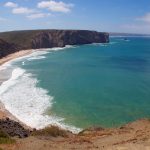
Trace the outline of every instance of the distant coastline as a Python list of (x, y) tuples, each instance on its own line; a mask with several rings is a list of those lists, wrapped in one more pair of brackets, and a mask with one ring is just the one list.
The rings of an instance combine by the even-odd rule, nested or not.
[(144, 34), (130, 33), (119, 33), (111, 32), (109, 33), (110, 37), (150, 37), (150, 34)]

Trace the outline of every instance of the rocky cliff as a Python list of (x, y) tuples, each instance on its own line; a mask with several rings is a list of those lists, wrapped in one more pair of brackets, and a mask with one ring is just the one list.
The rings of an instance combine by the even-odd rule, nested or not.
[(108, 33), (92, 31), (84, 30), (30, 30), (28, 31), (20, 31), (4, 32), (0, 33), (0, 58), (6, 56), (11, 53), (24, 49), (33, 49), (46, 48), (59, 47), (63, 47), (67, 45), (78, 45), (96, 43), (105, 43), (109, 42), (109, 35)]
[(55, 30), (53, 31), (45, 31), (41, 32), (35, 36), (32, 40), (32, 48), (41, 48), (58, 47), (64, 47), (66, 45), (79, 45), (83, 44), (98, 43), (105, 43), (109, 41), (108, 34), (104, 33), (102, 33), (91, 31), (84, 31), (68, 30), (69, 31), (61, 30)]
[(21, 48), (22, 50), (22, 47), (13, 43), (9, 43), (1, 39), (0, 40), (0, 58), (4, 57), (12, 53), (19, 51)]

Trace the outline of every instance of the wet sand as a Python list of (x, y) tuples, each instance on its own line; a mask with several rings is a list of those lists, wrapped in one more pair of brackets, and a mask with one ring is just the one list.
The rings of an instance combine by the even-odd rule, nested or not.
[[(23, 50), (9, 55), (1, 59), (0, 60), (0, 67), (4, 64), (14, 59), (25, 56), (31, 54), (33, 50), (32, 49), (30, 50)], [(0, 102), (0, 119), (2, 119), (9, 118), (13, 120), (18, 121), (25, 127), (30, 128), (25, 125), (15, 117), (7, 110), (6, 110), (4, 105)], [(6, 69), (3, 73), (3, 70), (0, 70), (1, 74), (0, 75), (0, 85), (10, 77), (9, 72), (10, 72), (9, 69), (7, 73), (7, 71)]]
[(28, 50), (23, 50), (9, 55), (1, 59), (0, 60), (0, 65), (1, 65), (7, 62), (16, 58), (24, 56), (32, 53), (32, 49)]

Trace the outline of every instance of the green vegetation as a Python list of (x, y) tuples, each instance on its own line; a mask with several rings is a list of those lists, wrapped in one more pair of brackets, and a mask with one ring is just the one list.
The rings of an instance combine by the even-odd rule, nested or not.
[(44, 30), (28, 30), (16, 31), (4, 32), (0, 32), (0, 39), (4, 39), (3, 40), (8, 42), (11, 43), (12, 43), (23, 46), (26, 48), (31, 48), (31, 44), (32, 40), (34, 37), (42, 32), (54, 32), (57, 30), (46, 30), (42, 29)]
[(8, 55), (21, 50), (34, 49), (46, 48), (59, 47), (63, 47), (67, 45), (79, 45), (95, 43), (108, 43), (109, 41), (109, 34), (107, 33), (93, 31), (83, 30), (27, 30), (25, 31), (18, 31), (4, 32), (0, 32), (0, 58), (4, 57)]
[[(44, 32), (50, 32), (50, 35), (54, 38), (52, 39), (57, 39), (55, 40), (56, 43), (53, 43), (51, 40), (52, 44), (50, 47), (56, 46), (57, 47), (57, 41), (56, 40), (60, 41), (61, 41), (65, 38), (66, 39), (65, 42), (67, 41), (68, 42), (66, 43), (70, 45), (71, 43), (78, 44), (87, 44), (84, 42), (80, 42), (77, 39), (75, 41), (78, 41), (78, 42), (73, 43), (75, 38), (76, 37), (80, 37), (82, 39), (81, 41), (89, 41), (89, 43), (94, 43), (93, 38), (95, 38), (95, 43), (97, 40), (97, 38), (96, 38), (99, 34), (94, 31), (83, 30), (59, 30), (51, 29), (47, 30), (42, 29), (44, 30), (28, 30), (16, 31), (4, 32), (0, 32), (0, 39), (1, 39), (8, 42), (9, 43), (13, 43), (22, 47), (26, 49), (31, 48), (32, 48), (31, 43), (32, 45), (32, 40), (38, 35)], [(105, 37), (109, 36), (108, 35), (108, 33), (101, 32), (102, 39), (103, 38), (104, 38), (104, 42), (106, 42), (105, 39), (106, 41)], [(44, 34), (44, 39), (50, 39), (52, 38), (47, 37), (46, 38)], [(103, 44), (103, 41), (100, 37), (99, 42), (101, 41)], [(91, 36), (89, 37), (87, 39), (87, 36)], [(76, 36), (72, 36), (75, 34)], [(91, 39), (92, 37), (92, 40), (88, 40)], [(59, 44), (58, 47), (60, 47)], [(65, 32), (68, 31), (70, 32)], [(83, 32), (84, 31), (84, 35)], [(69, 39), (68, 37), (69, 35)], [(46, 46), (45, 48), (47, 48)], [(73, 42), (70, 42), (71, 41)], [(54, 44), (56, 45), (53, 45)]]
[(0, 144), (11, 144), (15, 143), (15, 140), (10, 138), (9, 135), (2, 130), (0, 128)]
[(58, 137), (59, 136), (63, 137), (67, 137), (67, 132), (65, 130), (58, 128), (60, 127), (54, 126), (50, 126), (52, 127), (47, 127), (43, 129), (34, 131), (32, 133), (33, 136), (47, 136)]
[(0, 33), (0, 39), (2, 39), (10, 43), (15, 43), (15, 44), (27, 47), (27, 48), (30, 47), (31, 41), (30, 41), (36, 34), (40, 33), (40, 30), (30, 30), (28, 31), (20, 31), (4, 32)]

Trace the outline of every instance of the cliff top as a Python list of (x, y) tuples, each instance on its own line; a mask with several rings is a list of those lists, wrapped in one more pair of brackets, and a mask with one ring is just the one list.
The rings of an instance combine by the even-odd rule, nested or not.
[(1, 32), (0, 34), (0, 38), (2, 42), (0, 44), (0, 58), (4, 57), (10, 54), (21, 50), (34, 49), (46, 48), (59, 47), (64, 47), (67, 45), (79, 45), (95, 43), (105, 43), (109, 42), (109, 35), (108, 33), (92, 31), (84, 30), (60, 30), (52, 29), (46, 30), (33, 30), (21, 31)]
[(72, 34), (74, 33), (83, 34), (87, 34), (91, 33), (95, 34), (99, 34), (103, 35), (104, 34), (108, 35), (108, 33), (102, 32), (93, 31), (85, 30), (66, 30), (50, 29), (42, 29), (38, 30), (28, 30), (14, 31), (4, 32), (0, 32), (0, 39), (2, 39), (8, 42), (14, 43), (20, 45), (26, 45), (27, 47), (29, 46), (31, 41), (35, 36), (40, 34), (41, 33), (47, 33), (56, 34), (53, 36), (58, 36), (58, 34), (60, 35), (65, 33), (69, 34), (68, 33)]

